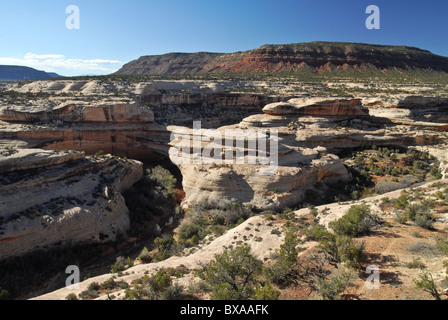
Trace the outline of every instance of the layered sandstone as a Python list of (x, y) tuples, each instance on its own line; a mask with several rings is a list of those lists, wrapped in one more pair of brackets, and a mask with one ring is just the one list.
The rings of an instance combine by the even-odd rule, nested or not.
[(412, 47), (364, 44), (360, 43), (326, 42), (312, 42), (278, 45), (265, 45), (259, 48), (252, 50), (227, 54), (202, 52), (198, 53), (172, 53), (154, 56), (144, 56), (123, 66), (116, 74), (123, 75), (202, 74), (229, 73), (279, 73), (283, 72), (296, 73), (304, 72), (304, 73), (340, 70), (365, 70), (382, 72), (389, 69), (398, 69), (403, 72), (412, 69), (430, 69), (436, 71), (448, 72), (447, 62), (448, 58), (435, 55), (428, 51)]
[[(129, 227), (128, 211), (121, 193), (143, 177), (142, 163), (134, 161), (119, 161), (112, 157), (105, 157), (101, 159), (86, 158), (83, 153), (23, 149), (0, 156), (0, 169), (2, 173), (0, 181), (0, 259), (20, 255), (36, 250), (81, 243), (93, 243), (114, 240), (119, 233), (125, 233)], [(16, 164), (11, 166), (11, 161)]]

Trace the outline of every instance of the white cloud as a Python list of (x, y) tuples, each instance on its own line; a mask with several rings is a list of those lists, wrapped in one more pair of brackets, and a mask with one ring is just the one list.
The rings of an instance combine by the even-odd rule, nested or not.
[(71, 59), (67, 58), (63, 55), (55, 54), (44, 54), (26, 53), (23, 58), (16, 58), (0, 57), (0, 64), (7, 65), (17, 65), (30, 67), (48, 72), (55, 72), (62, 75), (69, 76), (73, 76), (85, 74), (106, 74), (113, 73), (121, 67), (122, 62), (116, 60), (98, 59), (82, 60), (84, 59)]

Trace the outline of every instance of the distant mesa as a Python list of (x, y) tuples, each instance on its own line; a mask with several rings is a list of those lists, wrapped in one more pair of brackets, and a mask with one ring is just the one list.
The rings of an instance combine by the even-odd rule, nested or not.
[(125, 65), (114, 74), (123, 75), (167, 75), (233, 73), (277, 73), (332, 72), (338, 70), (343, 72), (352, 70), (372, 72), (383, 72), (387, 70), (421, 70), (443, 72), (448, 72), (448, 57), (439, 56), (428, 51), (413, 47), (403, 46), (380, 45), (357, 43), (331, 42), (311, 42), (280, 45), (265, 45), (257, 49), (244, 52), (228, 53), (209, 53), (205, 52), (191, 53), (172, 53), (161, 55), (144, 56)]
[(42, 71), (31, 68), (30, 67), (20, 66), (0, 65), (0, 81), (8, 81), (27, 80), (44, 79), (55, 78), (62, 77), (55, 73)]

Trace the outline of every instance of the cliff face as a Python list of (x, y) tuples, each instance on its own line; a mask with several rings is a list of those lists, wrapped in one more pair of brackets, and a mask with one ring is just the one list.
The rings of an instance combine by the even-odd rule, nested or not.
[[(143, 177), (143, 168), (141, 163), (134, 161), (122, 162), (107, 157), (100, 159), (86, 158), (83, 153), (50, 151), (29, 149), (19, 149), (0, 156), (0, 169), (2, 173), (0, 183), (0, 260), (29, 252), (62, 244), (91, 243), (114, 240), (117, 234), (126, 232), (129, 227), (128, 211), (121, 193)], [(15, 166), (11, 166), (11, 161), (15, 162)]]
[(316, 42), (282, 45), (266, 45), (250, 51), (227, 54), (207, 53), (181, 53), (142, 57), (125, 65), (115, 74), (124, 75), (147, 75), (221, 73), (269, 73), (335, 70), (339, 69), (346, 70), (350, 68), (361, 70), (408, 69), (430, 69), (437, 71), (448, 72), (448, 58), (435, 55), (428, 51), (412, 47), (376, 45), (355, 43)]

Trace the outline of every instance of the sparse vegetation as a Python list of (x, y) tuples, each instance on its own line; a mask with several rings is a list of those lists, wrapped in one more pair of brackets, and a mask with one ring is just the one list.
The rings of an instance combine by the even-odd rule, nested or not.
[(210, 286), (211, 292), (211, 298), (215, 300), (246, 300), (250, 298), (255, 294), (259, 296), (260, 292), (255, 293), (257, 282), (257, 277), (262, 273), (262, 262), (256, 258), (252, 256), (250, 246), (246, 245), (242, 245), (233, 249), (226, 248), (222, 254), (217, 254), (214, 259), (202, 271), (202, 275), (205, 281)]

